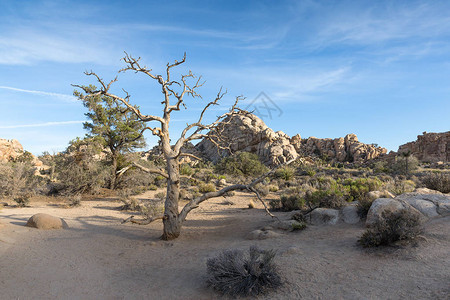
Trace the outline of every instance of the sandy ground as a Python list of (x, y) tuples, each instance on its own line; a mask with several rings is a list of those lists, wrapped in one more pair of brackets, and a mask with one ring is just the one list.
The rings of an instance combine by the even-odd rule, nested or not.
[[(362, 224), (330, 226), (309, 226), (305, 231), (285, 233), (278, 238), (256, 241), (247, 239), (248, 233), (269, 224), (271, 220), (257, 204), (257, 209), (246, 209), (250, 196), (238, 194), (232, 199), (235, 205), (222, 205), (223, 198), (212, 200), (191, 213), (180, 238), (169, 242), (159, 240), (162, 230), (161, 221), (145, 226), (119, 223), (131, 213), (116, 210), (122, 204), (112, 199), (84, 201), (81, 207), (66, 209), (47, 203), (33, 203), (31, 208), (3, 208), (0, 213), (0, 299), (216, 299), (220, 297), (205, 286), (206, 260), (224, 249), (236, 248), (245, 249), (255, 244), (264, 249), (274, 248), (278, 251), (277, 261), (285, 283), (279, 290), (263, 296), (259, 299), (450, 299), (450, 217), (431, 220), (426, 226), (426, 232), (417, 246), (413, 247), (368, 251), (357, 246), (356, 241), (364, 229)], [(42, 231), (24, 226), (29, 217), (39, 211), (65, 218), (70, 229)], [(276, 213), (281, 217), (286, 217), (286, 213)]]

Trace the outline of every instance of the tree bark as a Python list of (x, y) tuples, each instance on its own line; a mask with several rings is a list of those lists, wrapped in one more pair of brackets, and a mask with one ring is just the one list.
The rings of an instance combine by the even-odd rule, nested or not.
[(164, 214), (163, 225), (164, 225), (162, 239), (165, 240), (171, 240), (176, 238), (180, 235), (181, 229), (181, 223), (179, 219), (178, 205), (180, 181), (179, 176), (179, 168), (178, 163), (176, 158), (171, 157), (167, 157), (167, 170), (169, 178), (167, 182), (167, 193), (166, 197)]
[(114, 153), (112, 153), (112, 170), (110, 184), (110, 189), (113, 190), (116, 188), (116, 180), (118, 175), (117, 172), (117, 155)]

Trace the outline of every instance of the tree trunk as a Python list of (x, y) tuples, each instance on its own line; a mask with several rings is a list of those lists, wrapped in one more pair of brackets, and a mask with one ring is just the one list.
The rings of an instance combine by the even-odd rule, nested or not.
[(166, 197), (163, 224), (164, 225), (162, 239), (165, 240), (171, 240), (176, 238), (180, 235), (181, 229), (181, 223), (178, 217), (179, 212), (178, 211), (179, 189), (180, 184), (179, 173), (179, 168), (178, 163), (176, 158), (166, 157), (167, 161), (167, 169), (169, 178), (167, 182), (167, 193)]
[(112, 153), (112, 170), (110, 182), (110, 189), (113, 190), (116, 188), (116, 183), (117, 173), (116, 175), (117, 169), (117, 155), (114, 153)]

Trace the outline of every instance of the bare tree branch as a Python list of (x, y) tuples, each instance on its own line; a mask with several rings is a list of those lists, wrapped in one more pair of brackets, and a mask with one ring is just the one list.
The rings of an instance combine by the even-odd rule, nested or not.
[[(185, 205), (179, 215), (179, 219), (182, 221), (184, 220), (189, 212), (199, 206), (199, 204), (211, 198), (219, 197), (231, 191), (238, 190), (247, 190), (256, 194), (259, 200), (263, 202), (256, 190), (254, 188), (257, 184), (261, 182), (268, 176), (272, 175), (276, 170), (280, 168), (289, 165), (297, 159), (292, 159), (283, 164), (282, 164), (259, 177), (254, 180), (249, 184), (245, 185), (246, 184), (237, 184), (225, 187), (219, 191), (211, 192), (206, 193), (201, 196), (194, 199)], [(267, 205), (264, 205), (267, 212), (268, 210)], [(269, 212), (268, 212), (270, 216), (274, 216)]]
[(153, 169), (147, 168), (135, 162), (132, 162), (132, 164), (128, 166), (123, 168), (116, 173), (120, 175), (120, 176), (133, 167), (135, 167), (147, 173), (151, 173), (160, 175), (167, 179), (169, 178), (168, 174), (163, 171), (164, 170), (158, 169)]
[(129, 218), (125, 219), (121, 222), (122, 224), (130, 222), (134, 224), (143, 225), (147, 225), (157, 220), (163, 220), (167, 218), (165, 216), (161, 216), (151, 217), (145, 219), (139, 220), (134, 219), (134, 216), (130, 216)]

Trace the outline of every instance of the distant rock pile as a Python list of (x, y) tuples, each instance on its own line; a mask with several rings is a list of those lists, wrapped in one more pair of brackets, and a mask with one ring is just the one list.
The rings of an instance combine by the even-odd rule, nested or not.
[[(18, 158), (24, 154), (25, 152), (22, 145), (21, 146), (20, 142), (14, 139), (10, 140), (4, 139), (0, 139), (0, 163), (2, 163), (16, 160)], [(30, 153), (31, 157), (32, 161), (31, 161), (34, 166), (38, 167), (42, 167), (43, 163), (35, 156)]]
[(357, 136), (354, 134), (347, 134), (344, 138), (340, 137), (341, 138), (332, 139), (328, 138), (322, 139), (311, 137), (305, 140), (301, 140), (301, 142), (296, 141), (296, 149), (304, 155), (310, 155), (315, 154), (322, 157), (339, 162), (354, 162), (359, 163), (376, 158), (387, 153), (387, 149), (371, 144), (366, 144), (359, 142)]
[(373, 145), (366, 144), (359, 142), (355, 134), (347, 134), (345, 138), (329, 139), (330, 138), (322, 139), (312, 137), (304, 139), (298, 134), (291, 138), (282, 131), (273, 132), (260, 118), (250, 113), (243, 115), (237, 115), (227, 118), (217, 130), (220, 131), (223, 140), (218, 143), (222, 146), (228, 146), (230, 149), (218, 149), (216, 144), (207, 139), (202, 140), (196, 147), (206, 158), (216, 162), (222, 157), (234, 152), (242, 151), (255, 153), (260, 157), (261, 161), (267, 165), (272, 166), (281, 164), (300, 155), (305, 156), (315, 155), (339, 162), (363, 162), (378, 157), (387, 153), (387, 149)]
[(450, 131), (440, 133), (429, 133), (425, 132), (421, 135), (418, 135), (416, 141), (407, 143), (399, 147), (398, 153), (404, 153), (410, 151), (415, 157), (421, 161), (434, 163), (435, 162), (450, 162)]
[(257, 154), (263, 163), (267, 165), (278, 165), (283, 163), (298, 156), (298, 154), (293, 145), (291, 145), (289, 136), (281, 131), (275, 132), (271, 129), (259, 118), (253, 114), (249, 113), (243, 115), (237, 115), (226, 118), (219, 126), (216, 131), (211, 132), (213, 137), (219, 131), (221, 136), (221, 141), (216, 141), (221, 145), (230, 149), (218, 149), (217, 145), (208, 139), (202, 140), (196, 147), (205, 157), (215, 162), (219, 161), (223, 157), (239, 151), (249, 152)]
[(0, 162), (5, 162), (13, 160), (17, 158), (23, 154), (24, 153), (23, 146), (17, 140), (13, 139), (12, 140), (0, 139)]

